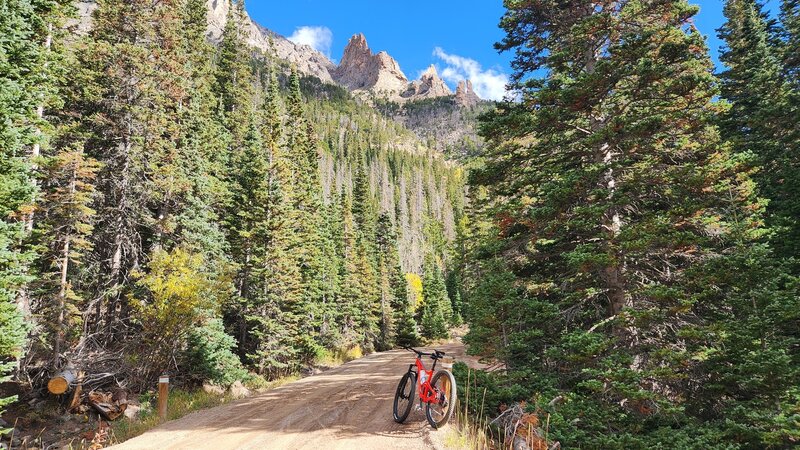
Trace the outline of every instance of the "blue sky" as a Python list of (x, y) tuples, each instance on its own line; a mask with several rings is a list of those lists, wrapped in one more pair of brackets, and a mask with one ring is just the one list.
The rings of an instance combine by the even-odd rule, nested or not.
[[(501, 0), (433, 0), (412, 2), (376, 0), (289, 0), (279, 1), (250, 0), (245, 3), (250, 14), (260, 24), (294, 40), (311, 44), (334, 60), (340, 59), (348, 39), (355, 33), (364, 33), (373, 52), (385, 50), (397, 60), (407, 77), (414, 79), (431, 64), (435, 64), (443, 77), (453, 88), (459, 78), (472, 77), (478, 94), (485, 98), (502, 96), (502, 84), (511, 70), (509, 66), (511, 54), (497, 54), (492, 45), (504, 36), (497, 24), (504, 11)], [(692, 0), (702, 8), (695, 21), (699, 29), (709, 37), (709, 46), (716, 62), (720, 43), (714, 31), (723, 23), (722, 0)], [(768, 0), (768, 6), (776, 10), (780, 0)]]

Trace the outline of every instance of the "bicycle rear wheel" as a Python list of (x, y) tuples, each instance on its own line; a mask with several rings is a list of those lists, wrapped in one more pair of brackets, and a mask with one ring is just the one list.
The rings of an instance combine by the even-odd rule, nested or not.
[(456, 384), (454, 376), (451, 372), (444, 370), (439, 370), (433, 377), (431, 381), (431, 386), (437, 394), (436, 402), (428, 403), (426, 409), (426, 416), (428, 421), (433, 428), (437, 429), (445, 425), (451, 417), (455, 408), (456, 398)]
[(393, 418), (398, 423), (404, 423), (410, 412), (414, 401), (414, 397), (416, 386), (416, 376), (414, 372), (408, 371), (401, 379), (397, 388), (393, 404)]

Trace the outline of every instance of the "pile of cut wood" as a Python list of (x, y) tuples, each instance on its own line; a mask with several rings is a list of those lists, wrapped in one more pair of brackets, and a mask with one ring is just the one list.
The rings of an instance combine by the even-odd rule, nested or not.
[(123, 415), (128, 406), (127, 393), (121, 389), (117, 389), (112, 392), (105, 392), (92, 390), (85, 394), (83, 387), (84, 373), (72, 368), (67, 368), (49, 380), (48, 385), (48, 391), (55, 395), (71, 395), (68, 410), (72, 413), (85, 413), (91, 409), (95, 411), (106, 420), (113, 421)]

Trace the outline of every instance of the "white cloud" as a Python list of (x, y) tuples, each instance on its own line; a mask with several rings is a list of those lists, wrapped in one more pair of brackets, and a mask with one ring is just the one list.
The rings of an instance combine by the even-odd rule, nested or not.
[(447, 54), (440, 46), (434, 49), (433, 55), (446, 63), (446, 67), (441, 72), (441, 77), (447, 81), (455, 84), (462, 80), (467, 79), (472, 81), (473, 88), (478, 96), (484, 99), (497, 100), (502, 100), (507, 93), (506, 86), (509, 82), (509, 76), (494, 69), (488, 69), (484, 70), (478, 62), (472, 59), (456, 55)]
[(297, 28), (292, 35), (287, 38), (296, 44), (303, 45), (307, 45), (321, 52), (329, 57), (333, 39), (333, 33), (329, 28), (322, 26), (303, 26)]

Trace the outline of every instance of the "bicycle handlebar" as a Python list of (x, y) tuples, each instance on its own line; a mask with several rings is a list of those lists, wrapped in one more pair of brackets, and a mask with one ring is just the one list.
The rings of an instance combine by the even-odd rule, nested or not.
[(430, 356), (435, 359), (441, 358), (441, 357), (446, 355), (446, 353), (442, 351), (434, 349), (434, 353), (428, 353), (417, 350), (412, 347), (408, 346), (405, 346), (401, 348), (411, 351), (415, 353), (419, 356)]

